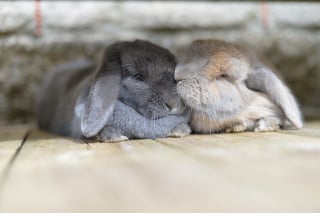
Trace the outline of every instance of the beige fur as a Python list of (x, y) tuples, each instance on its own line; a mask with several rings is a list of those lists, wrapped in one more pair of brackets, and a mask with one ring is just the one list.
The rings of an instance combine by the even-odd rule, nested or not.
[(215, 40), (199, 40), (193, 42), (189, 48), (179, 57), (179, 62), (175, 71), (175, 79), (178, 81), (177, 88), (178, 93), (182, 98), (185, 104), (190, 108), (191, 114), (191, 125), (194, 131), (201, 133), (255, 131), (272, 131), (277, 129), (284, 125), (285, 121), (289, 120), (294, 127), (301, 128), (302, 124), (301, 114), (293, 96), (285, 84), (272, 72), (270, 67), (257, 58), (255, 54), (241, 47), (223, 41)]
[[(279, 126), (284, 118), (284, 116), (280, 109), (263, 94), (253, 94), (254, 98), (247, 108), (234, 116), (228, 119), (224, 120), (217, 119), (213, 120), (208, 116), (204, 114), (200, 113), (192, 113), (191, 120), (191, 125), (194, 131), (204, 133), (227, 132), (241, 132), (249, 130), (252, 131), (269, 131), (278, 130)], [(279, 118), (275, 120), (276, 122), (267, 128), (260, 127), (257, 122), (268, 117), (272, 117)]]

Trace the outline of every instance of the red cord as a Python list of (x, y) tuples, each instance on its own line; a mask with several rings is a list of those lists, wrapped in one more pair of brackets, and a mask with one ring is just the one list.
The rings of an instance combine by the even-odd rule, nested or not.
[(269, 8), (267, 3), (263, 1), (261, 3), (261, 8), (262, 20), (262, 24), (265, 30), (269, 30)]
[(41, 6), (40, 1), (42, 0), (35, 0), (35, 18), (34, 16), (35, 20), (35, 35), (39, 37), (40, 36), (42, 35), (42, 21)]

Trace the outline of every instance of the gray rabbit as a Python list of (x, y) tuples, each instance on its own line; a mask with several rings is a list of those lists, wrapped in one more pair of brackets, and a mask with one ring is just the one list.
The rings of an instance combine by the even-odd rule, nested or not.
[(80, 60), (61, 65), (49, 75), (43, 85), (38, 112), (38, 123), (39, 127), (57, 134), (78, 138), (94, 138), (101, 141), (119, 141), (131, 138), (152, 138), (172, 136), (182, 136), (190, 134), (190, 128), (187, 124), (188, 116), (183, 110), (179, 97), (176, 91), (176, 83), (174, 79), (174, 71), (176, 64), (176, 59), (168, 50), (146, 41), (140, 40), (113, 43), (105, 49), (101, 61), (96, 71), (93, 63), (87, 60)]
[(198, 40), (193, 42), (189, 48), (187, 48), (179, 58), (179, 62), (175, 71), (175, 78), (178, 82), (177, 86), (177, 90), (183, 101), (191, 110), (191, 118), (190, 123), (191, 127), (194, 131), (199, 133), (222, 132), (263, 131), (271, 131), (279, 129), (281, 127), (289, 128), (294, 127), (298, 129), (302, 128), (303, 124), (302, 116), (297, 103), (289, 89), (274, 72), (272, 68), (255, 55), (256, 54), (245, 48), (220, 40)]

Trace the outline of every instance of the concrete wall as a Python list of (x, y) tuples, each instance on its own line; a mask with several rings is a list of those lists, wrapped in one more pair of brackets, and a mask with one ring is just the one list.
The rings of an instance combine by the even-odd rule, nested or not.
[(290, 86), (300, 102), (306, 117), (311, 118), (320, 118), (320, 3), (271, 3), (263, 5), (259, 3), (165, 2), (102, 2), (98, 1), (88, 2), (41, 2), (42, 24), (42, 36), (35, 36), (35, 2), (27, 2), (0, 2), (0, 124), (27, 123), (33, 122), (36, 97), (38, 93), (40, 81), (49, 68), (60, 62), (77, 57), (88, 57), (97, 59), (103, 48), (110, 43), (119, 40), (131, 40), (137, 38), (146, 39), (176, 51), (189, 44), (193, 39), (204, 38), (219, 38), (250, 46), (258, 52), (264, 54), (273, 62)]

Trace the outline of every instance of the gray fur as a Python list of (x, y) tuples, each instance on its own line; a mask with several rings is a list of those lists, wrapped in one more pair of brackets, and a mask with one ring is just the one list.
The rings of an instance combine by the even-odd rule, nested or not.
[(185, 130), (187, 135), (191, 132), (181, 125), (187, 123), (187, 115), (169, 115), (172, 110), (176, 111), (180, 103), (180, 99), (176, 92), (176, 84), (173, 76), (176, 63), (175, 57), (167, 50), (146, 41), (138, 40), (132, 42), (117, 42), (107, 47), (103, 54), (101, 62), (96, 71), (92, 62), (84, 60), (76, 62), (71, 62), (59, 67), (59, 71), (53, 71), (44, 84), (39, 106), (38, 115), (39, 127), (57, 134), (78, 138), (89, 138), (96, 137), (106, 141), (114, 141), (126, 138), (145, 138), (164, 137), (172, 134), (172, 130)]
[(249, 74), (246, 83), (249, 88), (257, 90), (267, 94), (270, 99), (279, 106), (280, 106), (287, 118), (296, 128), (300, 129), (303, 125), (302, 116), (300, 110), (296, 101), (294, 97), (291, 93), (287, 86), (283, 84), (279, 78), (266, 66), (263, 66), (259, 68), (254, 70)]
[(108, 122), (108, 125), (113, 127), (121, 131), (121, 133), (129, 138), (152, 138), (167, 137), (171, 132), (174, 128), (180, 124), (189, 122), (186, 116), (178, 115), (170, 115), (155, 120), (149, 119), (143, 116), (132, 108), (126, 105), (119, 101), (117, 101), (115, 107), (114, 113)]

